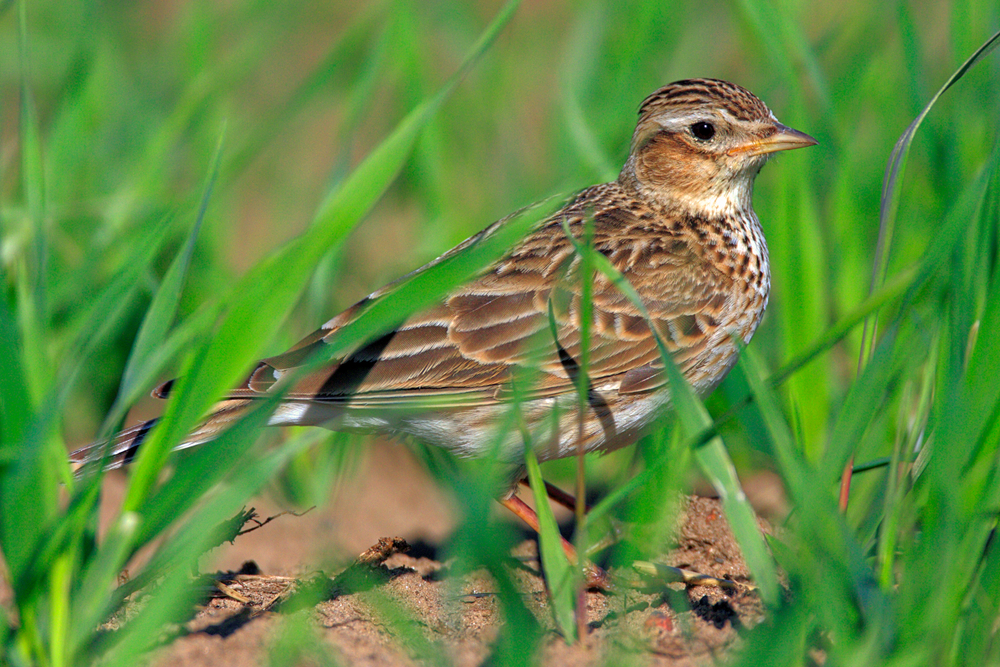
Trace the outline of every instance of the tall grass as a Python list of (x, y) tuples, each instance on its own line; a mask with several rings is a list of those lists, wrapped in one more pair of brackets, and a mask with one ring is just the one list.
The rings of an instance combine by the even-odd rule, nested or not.
[[(167, 481), (158, 476), (171, 446), (256, 357), (279, 351), (366, 292), (435, 256), (498, 217), (537, 199), (614, 177), (628, 144), (637, 102), (661, 84), (687, 76), (716, 76), (742, 83), (766, 100), (782, 121), (818, 137), (821, 146), (778, 157), (759, 177), (754, 203), (769, 240), (775, 285), (767, 318), (737, 369), (702, 409), (695, 401), (641, 444), (633, 467), (621, 456), (587, 462), (588, 475), (610, 491), (593, 516), (614, 513), (634, 523), (633, 537), (617, 554), (623, 562), (661, 548), (670, 517), (664, 499), (684, 485), (688, 464), (698, 461), (723, 490), (735, 493), (722, 441), (740, 469), (767, 466), (782, 476), (794, 509), (770, 553), (742, 538), (771, 610), (768, 621), (748, 634), (739, 659), (748, 664), (798, 664), (820, 649), (834, 662), (861, 664), (995, 663), (1000, 649), (993, 633), (1000, 599), (996, 542), (1000, 398), (1000, 251), (997, 151), (1000, 86), (997, 55), (987, 57), (937, 100), (912, 138), (906, 164), (894, 186), (891, 236), (876, 266), (883, 174), (896, 140), (958, 66), (1000, 27), (1000, 8), (985, 0), (921, 7), (888, 3), (800, 4), (745, 1), (722, 7), (692, 3), (586, 3), (509, 6), (495, 3), (332, 5), (249, 3), (134, 4), (0, 3), (0, 398), (0, 542), (14, 599), (4, 613), (4, 661), (19, 664), (129, 663), (159, 642), (168, 623), (185, 618), (195, 597), (186, 573), (198, 555), (224, 539), (217, 526), (308, 446), (302, 438), (266, 451), (252, 437), (266, 415), (259, 411), (211, 447), (192, 453)], [(99, 479), (73, 480), (65, 463), (66, 447), (112, 431), (157, 378), (184, 376), (156, 437), (136, 465), (122, 509), (109, 533), (96, 538)], [(524, 662), (543, 633), (504, 573), (505, 537), (486, 521), (491, 485), (459, 475), (451, 480), (468, 500), (454, 548), (496, 577), (507, 626), (496, 646), (496, 662)], [(354, 342), (383, 329), (487, 261), (497, 245), (407, 285), (354, 331)], [(141, 585), (154, 596), (120, 631), (97, 631)], [(117, 573), (141, 546), (167, 535), (128, 588), (115, 589)], [(846, 515), (836, 509), (838, 477), (852, 454), (856, 468)], [(862, 321), (878, 307), (878, 324), (861, 369)], [(442, 660), (439, 649), (414, 636), (413, 651), (431, 663)], [(792, 594), (780, 596), (769, 582), (776, 565), (786, 574)], [(735, 529), (750, 534), (744, 508), (736, 497)], [(567, 632), (573, 595), (556, 599)], [(573, 463), (550, 464), (548, 474), (572, 474)], [(873, 264), (883, 279), (869, 292)]]

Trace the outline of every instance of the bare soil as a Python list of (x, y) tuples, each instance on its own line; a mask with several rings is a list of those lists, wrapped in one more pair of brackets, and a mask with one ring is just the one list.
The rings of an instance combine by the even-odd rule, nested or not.
[[(268, 664), (280, 637), (295, 622), (320, 638), (338, 665), (409, 665), (421, 662), (419, 651), (413, 651), (414, 639), (456, 665), (481, 665), (490, 658), (501, 622), (495, 583), (484, 570), (460, 575), (452, 564), (436, 561), (433, 545), (444, 542), (455, 527), (449, 504), (403, 446), (375, 442), (366, 463), (327, 507), (299, 516), (285, 515), (221, 548), (201, 569), (205, 572), (206, 602), (194, 611), (181, 636), (152, 655), (152, 664), (165, 667), (231, 664), (245, 665)], [(587, 593), (587, 635), (581, 642), (569, 646), (555, 629), (533, 539), (527, 539), (513, 551), (509, 569), (526, 605), (549, 631), (543, 639), (537, 663), (573, 666), (637, 661), (657, 665), (711, 665), (738, 647), (741, 632), (764, 620), (763, 609), (717, 499), (691, 495), (679, 520), (675, 548), (657, 561), (737, 583), (733, 587), (642, 581), (632, 571), (623, 575), (633, 583), (610, 593)], [(411, 617), (408, 637), (396, 636), (400, 626), (384, 619), (387, 598)], [(297, 610), (291, 608), (298, 590), (325, 587), (319, 603)], [(105, 499), (109, 519), (125, 478), (109, 475)], [(281, 509), (264, 498), (255, 506), (262, 517), (278, 514)], [(346, 570), (333, 566), (367, 550), (365, 557)], [(411, 554), (397, 551), (407, 542), (416, 545)], [(775, 495), (774, 484), (764, 484), (768, 494)]]
[[(187, 626), (189, 633), (158, 653), (153, 663), (165, 667), (176, 665), (263, 664), (278, 631), (292, 614), (309, 614), (312, 626), (342, 665), (412, 665), (419, 659), (407, 651), (413, 640), (395, 636), (382, 615), (379, 599), (393, 600), (417, 620), (417, 632), (456, 665), (480, 665), (489, 659), (501, 620), (495, 584), (484, 571), (455, 576), (448, 565), (424, 556), (393, 552), (391, 539), (398, 536), (423, 545), (444, 541), (453, 527), (448, 504), (420, 468), (399, 445), (375, 445), (366, 467), (326, 510), (299, 517), (283, 517), (238, 540), (220, 556), (217, 578), (225, 582)], [(738, 583), (734, 589), (655, 582), (610, 594), (590, 591), (587, 595), (588, 634), (582, 642), (569, 646), (554, 629), (534, 540), (526, 540), (514, 550), (511, 571), (527, 606), (550, 631), (542, 646), (539, 664), (580, 665), (603, 664), (624, 653), (654, 665), (709, 665), (737, 648), (741, 631), (763, 620), (763, 609), (717, 499), (691, 496), (678, 523), (677, 547), (662, 557), (661, 562)], [(281, 605), (300, 587), (316, 583), (302, 568), (316, 563), (316, 544), (337, 544), (358, 554), (368, 549), (374, 570), (370, 589), (334, 593), (308, 610), (289, 613)], [(257, 574), (234, 574), (248, 560)], [(389, 558), (378, 552), (380, 538)], [(260, 507), (262, 515), (272, 508)]]

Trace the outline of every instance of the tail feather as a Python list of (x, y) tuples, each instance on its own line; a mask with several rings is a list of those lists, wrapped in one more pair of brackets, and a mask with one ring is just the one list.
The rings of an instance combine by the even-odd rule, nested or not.
[(103, 460), (105, 469), (109, 470), (122, 467), (132, 461), (154, 425), (160, 420), (150, 419), (120, 432), (108, 441), (99, 441), (91, 443), (72, 452), (69, 456), (71, 463), (75, 464), (77, 470), (84, 465)]
[[(121, 431), (108, 440), (93, 442), (72, 452), (69, 457), (78, 475), (84, 466), (101, 462), (105, 470), (118, 469), (132, 462), (142, 446), (147, 440), (152, 429), (160, 419), (147, 420)], [(173, 450), (181, 450), (205, 444), (216, 439), (234, 422), (246, 414), (253, 401), (247, 399), (225, 400), (216, 406), (206, 419), (178, 445)]]

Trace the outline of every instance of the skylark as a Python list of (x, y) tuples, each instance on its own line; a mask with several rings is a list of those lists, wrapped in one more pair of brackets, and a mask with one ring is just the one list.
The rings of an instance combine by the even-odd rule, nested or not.
[[(592, 321), (589, 331), (589, 405), (582, 419), (583, 449), (607, 452), (635, 441), (671, 401), (652, 326), (688, 382), (702, 395), (718, 385), (735, 362), (738, 350), (732, 336), (749, 343), (767, 305), (770, 286), (768, 250), (751, 202), (754, 178), (772, 153), (816, 144), (810, 136), (780, 124), (765, 104), (743, 87), (719, 80), (697, 79), (675, 82), (652, 93), (642, 104), (627, 160), (617, 180), (584, 189), (473, 280), (451, 292), (437, 304), (406, 319), (397, 329), (304, 377), (287, 393), (269, 421), (273, 425), (315, 425), (338, 429), (365, 429), (409, 436), (465, 456), (493, 456), (517, 469), (529, 438), (540, 461), (573, 455), (578, 451), (578, 394), (574, 383), (581, 352), (582, 286), (579, 255), (566, 231), (580, 239), (590, 224), (593, 244), (633, 286), (650, 314), (648, 321), (618, 287), (599, 272), (592, 279)], [(213, 440), (290, 372), (331, 341), (370, 302), (387, 293), (386, 287), (335, 317), (286, 353), (259, 362), (244, 382), (219, 403), (183, 444), (188, 447)], [(130, 462), (153, 424), (152, 420), (122, 432), (108, 445), (96, 443), (71, 454), (80, 463), (107, 455), (110, 468)], [(497, 435), (495, 425), (510, 407), (510, 381), (527, 365), (535, 367), (531, 388), (518, 393), (521, 428)], [(531, 523), (533, 513), (515, 498), (513, 483), (500, 501)], [(502, 219), (448, 254), (455, 252), (506, 222)], [(153, 393), (165, 399), (171, 386), (168, 382)]]

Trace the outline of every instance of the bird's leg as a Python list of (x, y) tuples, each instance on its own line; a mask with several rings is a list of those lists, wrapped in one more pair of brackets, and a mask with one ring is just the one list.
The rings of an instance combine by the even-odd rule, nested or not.
[[(590, 545), (588, 551), (592, 553), (614, 545), (620, 541), (623, 531), (617, 520), (611, 519), (611, 531), (595, 543)], [(572, 511), (575, 510), (576, 498), (572, 495), (546, 481), (545, 484), (548, 497), (558, 504)], [(531, 487), (527, 477), (520, 479), (521, 484), (527, 487)], [(591, 507), (588, 503), (585, 507), (585, 512), (590, 512)]]
[[(497, 501), (523, 521), (537, 533), (541, 531), (537, 513), (516, 495), (512, 495), (508, 498)], [(587, 578), (587, 587), (593, 589), (610, 590), (611, 584), (608, 574), (601, 568), (588, 562), (585, 566), (585, 574)], [(575, 564), (579, 562), (575, 547), (568, 541), (560, 536), (562, 547), (570, 562)]]
[[(572, 511), (576, 508), (576, 497), (546, 481), (545, 486), (546, 492), (549, 498), (558, 504)], [(529, 487), (530, 485), (527, 477), (520, 479), (520, 484)], [(591, 508), (589, 504), (585, 506), (585, 511), (589, 512)]]

